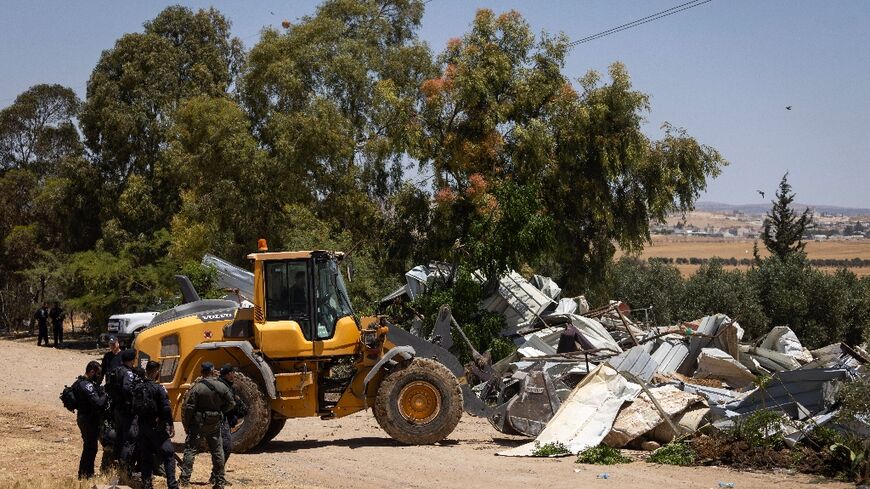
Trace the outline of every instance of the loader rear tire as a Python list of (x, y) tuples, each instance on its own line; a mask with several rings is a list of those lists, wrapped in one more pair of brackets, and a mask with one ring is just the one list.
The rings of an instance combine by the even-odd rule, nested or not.
[(415, 358), (407, 367), (388, 373), (379, 386), (373, 411), (376, 419), (381, 427), (394, 439), (404, 444), (415, 445), (433, 444), (443, 440), (452, 433), (461, 418), (463, 406), (462, 392), (458, 380), (444, 365), (434, 360), (423, 358)]
[(244, 453), (254, 448), (263, 441), (272, 420), (270, 402), (263, 390), (255, 381), (241, 372), (236, 372), (233, 384), (235, 392), (246, 404), (248, 408), (248, 413), (234, 430), (231, 435), (233, 453)]

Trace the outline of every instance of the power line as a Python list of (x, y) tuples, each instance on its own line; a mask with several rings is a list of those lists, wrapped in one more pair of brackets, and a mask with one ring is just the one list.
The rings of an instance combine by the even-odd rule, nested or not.
[(696, 7), (703, 5), (713, 0), (693, 0), (667, 9), (635, 20), (606, 30), (568, 43), (568, 47), (572, 47), (604, 37), (645, 24)]
[(569, 46), (573, 46), (601, 36), (607, 35), (618, 31), (624, 28), (632, 27), (637, 24), (643, 21), (650, 20), (654, 20), (653, 17), (657, 18), (661, 15), (689, 5), (697, 3), (702, 0), (692, 0), (685, 3), (639, 19), (630, 22), (581, 39), (576, 40), (570, 43)]

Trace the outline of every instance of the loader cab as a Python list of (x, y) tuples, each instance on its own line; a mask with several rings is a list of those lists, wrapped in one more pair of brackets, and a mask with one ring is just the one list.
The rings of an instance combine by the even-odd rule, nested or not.
[(286, 358), (350, 353), (349, 347), (358, 343), (359, 328), (338, 264), (344, 254), (323, 251), (301, 252), (263, 252), (248, 255), (254, 263), (254, 319), (257, 326), (257, 342), (262, 351), (273, 358)]

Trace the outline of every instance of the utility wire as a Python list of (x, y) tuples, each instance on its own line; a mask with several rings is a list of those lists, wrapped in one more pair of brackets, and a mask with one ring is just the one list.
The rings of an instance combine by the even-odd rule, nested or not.
[(713, 0), (693, 0), (650, 15), (646, 16), (616, 27), (570, 42), (567, 47), (572, 47), (636, 27), (689, 9), (703, 5)]
[(571, 46), (605, 35), (615, 32), (621, 29), (633, 26), (647, 20), (654, 20), (651, 18), (657, 17), (661, 15), (689, 5), (697, 3), (702, 0), (692, 0), (682, 4), (635, 20), (590, 36), (576, 40), (570, 43), (569, 46)]

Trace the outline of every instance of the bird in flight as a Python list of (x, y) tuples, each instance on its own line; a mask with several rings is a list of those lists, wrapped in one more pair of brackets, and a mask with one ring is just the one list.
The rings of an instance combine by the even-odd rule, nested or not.
[(761, 190), (757, 190), (757, 191), (761, 196), (762, 199), (766, 198), (765, 197), (765, 192)]
[(790, 105), (785, 107), (787, 111), (788, 110), (792, 110), (792, 106)]

